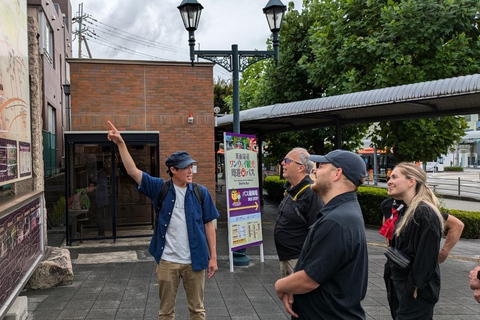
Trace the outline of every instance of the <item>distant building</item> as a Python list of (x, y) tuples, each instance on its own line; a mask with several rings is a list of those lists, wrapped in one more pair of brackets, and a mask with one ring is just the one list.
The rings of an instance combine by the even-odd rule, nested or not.
[(28, 0), (28, 16), (33, 17), (37, 25), (38, 23), (40, 49), (39, 56), (41, 62), (42, 98), (42, 111), (43, 155), (46, 178), (62, 171), (62, 160), (64, 156), (63, 144), (63, 132), (69, 130), (68, 107), (68, 98), (63, 91), (63, 85), (70, 83), (69, 66), (65, 59), (72, 57), (72, 8), (69, 0)]

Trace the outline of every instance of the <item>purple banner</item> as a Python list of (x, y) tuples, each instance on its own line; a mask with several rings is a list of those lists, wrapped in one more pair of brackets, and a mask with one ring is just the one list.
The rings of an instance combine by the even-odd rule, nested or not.
[(241, 189), (228, 189), (229, 200), (230, 217), (236, 216), (253, 213), (260, 212), (260, 205), (259, 188), (245, 188)]

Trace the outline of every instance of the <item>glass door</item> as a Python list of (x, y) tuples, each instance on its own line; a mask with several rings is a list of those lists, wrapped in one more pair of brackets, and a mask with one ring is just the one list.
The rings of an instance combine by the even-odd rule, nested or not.
[(70, 165), (68, 174), (69, 178), (68, 190), (69, 195), (68, 208), (69, 213), (68, 218), (70, 226), (69, 230), (71, 239), (101, 238), (108, 237), (113, 237), (112, 190), (112, 186), (111, 182), (112, 174), (111, 166), (112, 160), (112, 149), (110, 145), (92, 144), (84, 144), (79, 143), (70, 145), (68, 150), (70, 157), (73, 161)]
[[(69, 200), (66, 211), (67, 231), (67, 242), (70, 246), (74, 241), (111, 239), (115, 242), (117, 238), (150, 237), (153, 232), (154, 211), (152, 201), (136, 190), (135, 182), (126, 172), (116, 146), (106, 139), (106, 134), (82, 132), (82, 133), (65, 133), (66, 151), (66, 195)], [(122, 135), (137, 166), (141, 170), (153, 176), (158, 176), (158, 133), (124, 133)]]
[[(120, 156), (117, 151), (115, 155), (116, 179), (116, 208), (115, 206), (117, 234), (115, 236), (119, 238), (151, 235), (153, 230), (153, 210), (152, 201), (141, 193), (137, 191), (137, 187), (134, 181), (128, 174), (121, 160)], [(135, 162), (137, 168), (153, 176), (159, 176), (156, 167), (156, 146), (147, 144), (140, 145), (127, 142), (127, 146), (131, 155)]]

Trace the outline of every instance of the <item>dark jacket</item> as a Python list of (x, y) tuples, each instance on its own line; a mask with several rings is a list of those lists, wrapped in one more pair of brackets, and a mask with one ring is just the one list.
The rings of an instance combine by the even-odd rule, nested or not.
[(292, 187), (287, 182), (285, 196), (278, 208), (278, 213), (274, 231), (274, 237), (277, 253), (281, 261), (293, 259), (297, 259), (299, 255), (310, 227), (317, 219), (320, 211), (323, 206), (323, 203), (316, 193), (311, 190), (310, 186), (313, 182), (307, 174), (304, 179), (296, 186)]
[[(413, 218), (410, 222), (404, 229), (398, 237), (395, 234), (390, 244), (409, 256), (412, 260), (411, 268), (405, 271), (398, 268), (392, 263), (388, 262), (391, 270), (390, 278), (393, 280), (406, 280), (406, 288), (409, 294), (413, 295), (414, 287), (418, 287), (418, 298), (422, 298), (430, 302), (434, 303), (438, 301), (440, 288), (440, 271), (438, 261), (438, 255), (442, 233), (439, 219), (431, 207), (422, 203), (416, 208)], [(401, 217), (397, 222), (396, 226), (402, 218), (406, 208), (401, 213)]]

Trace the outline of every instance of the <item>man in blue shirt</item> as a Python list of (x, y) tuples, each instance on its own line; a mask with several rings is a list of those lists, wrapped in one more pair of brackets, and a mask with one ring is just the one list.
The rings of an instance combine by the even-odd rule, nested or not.
[(322, 217), (318, 219), (310, 229), (299, 257), (294, 273), (277, 281), (275, 287), (278, 296), (283, 302), (286, 309), (294, 318), (305, 319), (365, 319), (365, 313), (361, 305), (366, 293), (368, 277), (368, 261), (364, 222), (360, 206), (357, 200), (356, 191), (358, 186), (362, 184), (366, 173), (366, 167), (361, 157), (351, 152), (342, 150), (335, 150), (324, 156), (311, 155), (310, 160), (318, 163), (318, 167), (315, 171), (316, 180), (311, 187), (324, 202), (324, 206), (321, 210)]
[(108, 121), (110, 128), (108, 132), (108, 139), (114, 142), (118, 147), (122, 161), (127, 172), (139, 186), (138, 190), (144, 194), (152, 200), (158, 217), (157, 221), (149, 248), (149, 252), (154, 256), (157, 263), (156, 273), (159, 286), (160, 308), (159, 319), (175, 319), (174, 311), (176, 296), (180, 279), (182, 278), (187, 298), (187, 302), (190, 314), (190, 319), (205, 319), (204, 296), (205, 268), (209, 279), (217, 272), (216, 239), (214, 220), (219, 216), (212, 199), (207, 189), (201, 185), (202, 200), (197, 199), (192, 183), (193, 175), (193, 164), (197, 162), (191, 158), (187, 152), (180, 151), (173, 154), (165, 161), (171, 180), (167, 192), (161, 204), (157, 203), (157, 199), (165, 183), (164, 179), (153, 177), (137, 168), (131, 156), (121, 135), (112, 123)]

